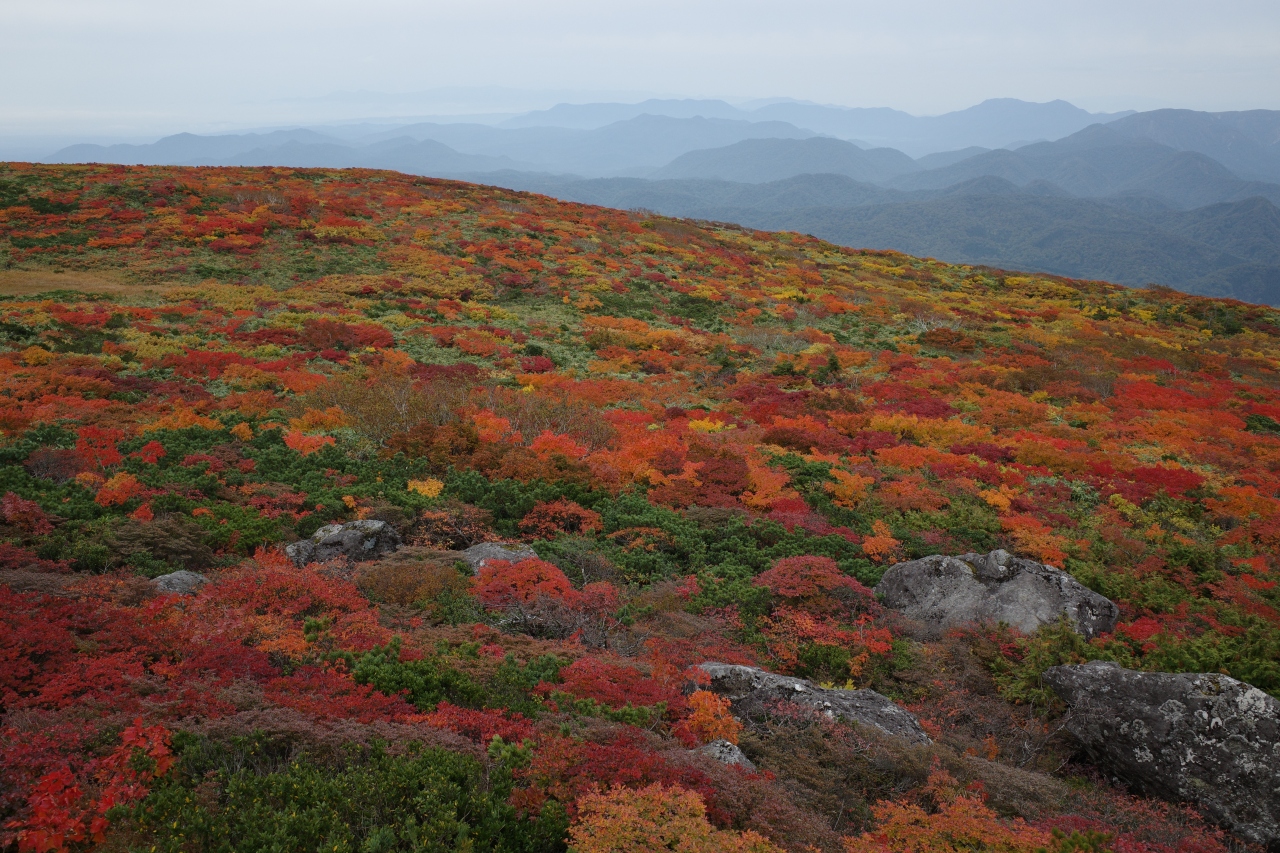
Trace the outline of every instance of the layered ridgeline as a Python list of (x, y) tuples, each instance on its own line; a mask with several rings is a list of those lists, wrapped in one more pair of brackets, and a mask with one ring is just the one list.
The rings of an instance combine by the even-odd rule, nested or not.
[[(570, 204), (516, 192), (378, 172), (48, 166), (0, 170), (2, 514), (0, 557), (0, 820), (16, 849), (406, 850), (411, 849), (632, 850), (654, 837), (689, 850), (884, 850), (984, 843), (1002, 850), (1227, 850), (1227, 839), (1186, 809), (1128, 794), (1086, 763), (1062, 727), (1064, 707), (1039, 676), (1052, 665), (1108, 660), (1138, 671), (1223, 673), (1280, 695), (1280, 615), (1277, 611), (1280, 314), (1265, 307), (850, 250), (816, 240)], [(921, 631), (870, 593), (890, 565), (929, 555), (983, 554), (998, 549), (1059, 567), (1118, 605), (1118, 620), (1077, 634), (1070, 622)], [(742, 674), (796, 693), (794, 676), (839, 689), (813, 694), (899, 722), (852, 725), (809, 705), (744, 698), (714, 680)], [(292, 550), (298, 567), (281, 547), (348, 524), (328, 540)]]

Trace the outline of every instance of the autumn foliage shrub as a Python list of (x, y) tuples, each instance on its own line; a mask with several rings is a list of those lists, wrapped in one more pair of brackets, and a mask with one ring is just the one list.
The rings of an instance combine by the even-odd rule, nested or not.
[(493, 516), (489, 511), (455, 500), (445, 500), (430, 509), (422, 511), (412, 525), (411, 541), (416, 545), (451, 550), (463, 550), (493, 537), (492, 526)]
[(871, 807), (878, 824), (874, 830), (846, 841), (845, 853), (959, 853), (978, 849), (995, 853), (1037, 853), (1049, 847), (1052, 840), (1050, 833), (1031, 827), (1020, 819), (1002, 820), (984, 804), (981, 795), (959, 790), (954, 780), (942, 770), (931, 776), (925, 791), (936, 803), (936, 811), (930, 813), (919, 805), (886, 801)]
[(0, 500), (0, 516), (6, 524), (12, 525), (24, 534), (31, 536), (43, 535), (53, 531), (53, 526), (48, 516), (37, 502), (25, 499), (13, 492), (7, 492)]
[(576, 592), (563, 572), (553, 564), (534, 558), (513, 563), (502, 560), (490, 560), (481, 566), (472, 584), (472, 591), (481, 602), (492, 609), (531, 604), (542, 598), (566, 599)]
[(733, 716), (729, 700), (711, 691), (705, 690), (696, 690), (687, 698), (688, 716), (680, 722), (679, 728), (689, 734), (698, 743), (707, 743), (717, 740), (724, 740), (737, 745), (743, 725)]
[(538, 688), (544, 693), (560, 692), (576, 698), (592, 700), (615, 710), (628, 706), (649, 707), (660, 705), (678, 713), (685, 705), (684, 698), (678, 690), (658, 682), (631, 666), (609, 662), (593, 657), (583, 657), (559, 671), (559, 683)]
[(446, 591), (454, 595), (463, 594), (469, 587), (469, 578), (457, 569), (455, 556), (449, 553), (417, 548), (404, 548), (383, 559), (362, 565), (355, 578), (357, 586), (373, 600), (403, 606), (423, 603), (428, 605)]
[(83, 775), (93, 781), (93, 792), (89, 793), (67, 767), (60, 767), (42, 776), (28, 795), (26, 819), (16, 824), (19, 828), (9, 836), (19, 851), (38, 853), (69, 850), (72, 845), (103, 843), (109, 824), (108, 813), (119, 807), (126, 808), (146, 795), (150, 785), (169, 771), (175, 761), (169, 749), (170, 733), (161, 726), (146, 727), (139, 718), (122, 732), (121, 745), (104, 757), (91, 762)]
[(335, 407), (345, 413), (354, 429), (379, 446), (423, 423), (438, 425), (453, 421), (456, 408), (462, 404), (462, 391), (455, 384), (442, 382), (421, 382), (394, 366), (385, 366), (378, 369), (345, 373), (321, 385), (300, 398), (299, 407), (323, 410)]
[(519, 529), (525, 536), (535, 539), (548, 539), (567, 534), (589, 534), (600, 530), (601, 522), (599, 513), (586, 509), (571, 501), (563, 499), (553, 502), (537, 504), (520, 522)]
[(765, 588), (781, 603), (787, 606), (801, 608), (817, 614), (840, 612), (849, 615), (878, 611), (873, 592), (858, 581), (844, 574), (832, 558), (817, 556), (796, 556), (776, 560), (770, 569), (756, 576), (752, 585)]
[(569, 831), (570, 849), (578, 853), (648, 853), (669, 849), (678, 853), (779, 853), (779, 848), (762, 836), (750, 830), (742, 832), (715, 829), (707, 820), (705, 806), (697, 793), (679, 787), (654, 784), (635, 790), (619, 786), (602, 793), (588, 794), (579, 800), (579, 812)]
[(539, 559), (530, 559), (513, 563), (497, 560), (485, 562), (472, 582), (472, 593), (486, 607), (501, 614), (508, 626), (531, 634), (558, 638), (577, 637), (583, 642), (598, 647), (605, 647), (624, 641), (624, 627), (616, 614), (623, 602), (616, 586), (604, 581), (586, 584), (581, 590), (575, 589), (561, 570), (553, 564)]

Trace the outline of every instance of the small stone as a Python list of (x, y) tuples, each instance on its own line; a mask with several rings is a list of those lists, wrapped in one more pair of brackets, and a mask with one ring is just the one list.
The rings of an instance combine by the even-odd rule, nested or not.
[(980, 622), (1005, 623), (1027, 634), (1066, 615), (1075, 630), (1088, 639), (1114, 630), (1119, 613), (1118, 607), (1107, 598), (1091, 590), (1060, 569), (997, 550), (986, 554), (965, 554), (958, 557), (935, 555), (894, 565), (885, 574), (875, 589), (884, 604), (921, 624), (929, 634), (937, 636), (950, 627)]
[(697, 751), (710, 757), (726, 765), (739, 767), (750, 772), (755, 772), (757, 768), (746, 756), (737, 745), (723, 739), (717, 739), (702, 746)]
[(538, 558), (537, 553), (526, 545), (516, 543), (484, 542), (472, 546), (461, 552), (462, 558), (471, 568), (474, 574), (488, 562), (500, 560), (513, 563), (525, 560)]
[(158, 593), (165, 594), (192, 595), (208, 580), (204, 575), (186, 570), (180, 570), (175, 572), (159, 576), (151, 580)]

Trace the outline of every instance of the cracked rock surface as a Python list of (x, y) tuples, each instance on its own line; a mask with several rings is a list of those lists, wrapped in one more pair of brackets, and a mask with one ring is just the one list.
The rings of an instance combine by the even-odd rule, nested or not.
[(158, 592), (165, 594), (192, 595), (196, 593), (202, 585), (207, 582), (207, 578), (202, 574), (186, 570), (181, 570), (153, 578), (152, 583)]
[(939, 635), (947, 628), (973, 622), (1003, 622), (1027, 634), (1065, 615), (1082, 635), (1089, 639), (1114, 630), (1119, 611), (1112, 601), (1089, 589), (1062, 570), (996, 550), (986, 554), (966, 554), (956, 557), (936, 555), (894, 565), (888, 569), (875, 590), (885, 605), (922, 624), (932, 634)]
[(837, 718), (873, 727), (887, 734), (915, 743), (925, 744), (931, 741), (914, 716), (881, 694), (869, 689), (851, 690), (821, 688), (808, 680), (771, 673), (754, 667), (706, 662), (699, 667), (711, 677), (710, 690), (730, 700), (734, 715), (748, 719), (765, 717), (773, 703), (784, 701), (807, 707)]
[(757, 768), (747, 757), (737, 745), (727, 740), (717, 739), (706, 744), (699, 748), (698, 751), (713, 758), (723, 764), (731, 766), (736, 766), (751, 772), (755, 772)]
[(401, 538), (396, 530), (384, 521), (367, 519), (322, 526), (310, 538), (285, 546), (286, 555), (299, 567), (314, 562), (324, 562), (341, 558), (353, 563), (377, 559), (397, 550), (401, 544)]
[(526, 545), (497, 542), (484, 542), (472, 546), (461, 552), (461, 558), (470, 565), (474, 574), (489, 561), (501, 560), (514, 563), (529, 559), (536, 559), (538, 555), (535, 551)]
[(1280, 851), (1280, 702), (1258, 689), (1223, 674), (1180, 674), (1131, 671), (1103, 661), (1055, 667), (1046, 670), (1043, 679), (1072, 709), (1068, 729), (1080, 740), (1092, 760), (1139, 791), (1171, 800), (1193, 802), (1228, 830), (1247, 839)]

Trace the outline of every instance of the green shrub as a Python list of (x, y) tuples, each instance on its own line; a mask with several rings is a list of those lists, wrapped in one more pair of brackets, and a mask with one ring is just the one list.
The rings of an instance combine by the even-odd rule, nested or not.
[(367, 684), (388, 695), (404, 695), (407, 700), (423, 711), (432, 711), (441, 700), (468, 707), (480, 707), (484, 703), (486, 691), (468, 675), (450, 666), (437, 655), (407, 662), (400, 659), (401, 641), (397, 636), (385, 646), (374, 648), (355, 659), (352, 674), (357, 683)]
[(511, 773), (502, 765), (487, 770), (475, 759), (438, 749), (411, 748), (407, 754), (392, 756), (378, 747), (333, 769), (304, 759), (292, 762), (283, 770), (258, 774), (244, 767), (233, 770), (186, 757), (132, 812), (112, 814), (117, 823), (128, 825), (140, 839), (133, 849), (173, 853), (196, 850), (206, 853), (316, 853), (390, 853), (394, 851), (499, 851), (514, 853), (554, 853), (562, 850), (567, 824), (563, 811), (554, 806), (531, 818), (521, 818), (507, 801), (511, 791)]

